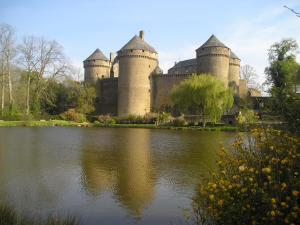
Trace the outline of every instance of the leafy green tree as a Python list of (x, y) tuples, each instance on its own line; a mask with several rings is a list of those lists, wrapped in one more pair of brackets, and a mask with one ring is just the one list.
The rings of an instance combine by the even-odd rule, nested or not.
[(232, 90), (225, 87), (222, 82), (210, 75), (200, 74), (202, 75), (193, 75), (189, 78), (183, 81), (177, 86), (174, 87), (171, 93), (171, 98), (176, 105), (184, 112), (200, 114), (202, 116), (203, 126), (205, 126), (207, 120), (214, 122), (219, 121), (224, 112), (232, 107), (233, 103), (233, 94)]
[(286, 39), (272, 45), (269, 51), (269, 61), (270, 65), (266, 68), (265, 72), (267, 76), (267, 82), (271, 85), (270, 92), (272, 96), (271, 105), (272, 111), (279, 115), (288, 123), (288, 127), (291, 131), (296, 132), (300, 132), (300, 96), (296, 92), (296, 88), (299, 83), (299, 76), (300, 66), (296, 60), (296, 55), (298, 48), (296, 41), (292, 39)]

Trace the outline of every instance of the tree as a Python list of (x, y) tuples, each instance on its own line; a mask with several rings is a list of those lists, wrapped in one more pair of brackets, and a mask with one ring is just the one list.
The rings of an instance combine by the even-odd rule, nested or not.
[(9, 95), (9, 108), (10, 112), (12, 111), (13, 107), (14, 100), (13, 99), (12, 86), (11, 69), (12, 59), (13, 59), (15, 55), (14, 36), (14, 30), (10, 25), (6, 24), (1, 24), (0, 27), (0, 48), (2, 63), (2, 106), (1, 108), (3, 113), (4, 107), (4, 80), (5, 82), (4, 76), (5, 72), (7, 76)]
[(261, 90), (261, 88), (260, 84), (256, 81), (258, 77), (258, 76), (255, 70), (252, 66), (248, 65), (245, 65), (241, 67), (241, 73), (240, 71), (241, 79), (242, 79), (247, 81), (248, 87), (254, 88), (260, 90)]
[(297, 12), (291, 8), (287, 7), (289, 6), (283, 6), (286, 8), (296, 15), (298, 17), (300, 17), (300, 13), (298, 12)]
[(283, 118), (288, 124), (290, 129), (294, 132), (300, 132), (300, 98), (296, 91), (297, 83), (299, 79), (299, 74), (300, 66), (296, 60), (296, 54), (298, 46), (295, 40), (291, 39), (286, 39), (272, 45), (269, 51), (269, 61), (270, 65), (265, 70), (267, 77), (267, 83), (271, 85), (270, 92), (272, 96), (272, 111), (275, 112)]
[(232, 107), (233, 103), (233, 95), (232, 90), (225, 87), (222, 82), (210, 75), (200, 74), (202, 75), (193, 75), (189, 78), (183, 81), (177, 86), (173, 87), (171, 94), (171, 98), (176, 105), (184, 112), (194, 113), (202, 115), (203, 126), (205, 126), (207, 120), (211, 121), (216, 122), (220, 119), (224, 112)]
[(41, 96), (49, 94), (46, 92), (48, 83), (46, 82), (45, 78), (52, 79), (58, 78), (61, 76), (65, 75), (67, 68), (67, 63), (63, 53), (62, 48), (56, 41), (48, 41), (42, 38), (38, 38), (30, 36), (28, 37), (24, 37), (22, 44), (19, 47), (19, 61), (20, 63), (26, 71), (26, 78), (27, 82), (26, 93), (26, 114), (28, 115), (31, 110), (36, 113), (40, 112), (40, 100)]

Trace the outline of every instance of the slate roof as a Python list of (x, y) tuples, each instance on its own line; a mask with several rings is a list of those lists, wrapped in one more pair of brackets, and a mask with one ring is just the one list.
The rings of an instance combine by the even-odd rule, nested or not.
[(153, 53), (157, 53), (156, 50), (143, 40), (139, 37), (136, 34), (130, 41), (119, 50), (119, 52), (125, 50), (143, 50), (148, 51)]
[(239, 59), (239, 58), (232, 50), (230, 53), (230, 57), (233, 59)]
[(196, 65), (196, 59), (190, 59), (186, 60), (180, 61), (177, 63), (176, 64), (173, 68), (183, 67), (187, 66), (191, 66)]
[(99, 60), (108, 61), (108, 57), (107, 59), (103, 53), (102, 53), (100, 49), (97, 48), (85, 61), (94, 60)]
[(210, 47), (220, 47), (229, 48), (225, 45), (220, 41), (219, 41), (215, 35), (212, 35), (204, 44), (197, 49), (197, 50), (201, 48)]

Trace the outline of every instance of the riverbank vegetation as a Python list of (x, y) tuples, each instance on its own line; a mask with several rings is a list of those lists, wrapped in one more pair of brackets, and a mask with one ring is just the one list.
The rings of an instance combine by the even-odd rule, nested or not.
[(237, 137), (231, 150), (222, 149), (219, 154), (216, 171), (212, 172), (210, 178), (202, 181), (197, 190), (197, 193), (193, 200), (193, 206), (192, 219), (195, 224), (272, 224), (300, 224), (300, 210), (299, 206), (300, 200), (300, 181), (299, 177), (300, 173), (300, 167), (299, 165), (300, 155), (299, 151), (300, 145), (299, 139), (282, 131), (269, 129), (253, 129), (249, 137), (241, 136)]
[(0, 206), (0, 224), (3, 225), (78, 225), (82, 224), (76, 219), (72, 217), (63, 218), (54, 217), (50, 217), (44, 220), (41, 219), (31, 218), (26, 217), (17, 215), (15, 211), (8, 207), (2, 206)]

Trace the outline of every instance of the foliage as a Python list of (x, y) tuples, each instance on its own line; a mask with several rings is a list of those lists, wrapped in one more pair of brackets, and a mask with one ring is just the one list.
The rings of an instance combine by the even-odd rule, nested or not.
[(84, 114), (76, 112), (76, 110), (74, 109), (69, 109), (69, 110), (65, 112), (60, 114), (60, 118), (64, 120), (78, 122), (85, 122), (86, 120), (86, 116)]
[(68, 217), (64, 219), (59, 218), (55, 217), (49, 217), (48, 219), (44, 220), (43, 220), (28, 218), (22, 216), (18, 216), (15, 211), (8, 207), (2, 206), (0, 206), (0, 224), (3, 225), (78, 225), (80, 224), (78, 220), (72, 217)]
[(102, 125), (109, 125), (116, 124), (116, 120), (109, 115), (100, 115), (99, 117), (98, 115), (97, 121)]
[(253, 110), (245, 108), (246, 109), (241, 109), (238, 116), (237, 117), (237, 123), (240, 124), (253, 124), (258, 121), (258, 117)]
[(116, 118), (116, 122), (119, 124), (154, 124), (156, 122), (157, 116), (154, 114), (150, 113), (143, 116), (139, 115), (131, 115), (124, 117), (120, 117)]
[(171, 122), (172, 118), (171, 114), (166, 112), (161, 112), (163, 113), (159, 113), (157, 116), (156, 121), (156, 125), (163, 125), (167, 124)]
[(219, 161), (217, 161), (217, 172), (211, 174), (208, 180), (205, 180), (199, 187), (193, 202), (193, 219), (196, 224), (212, 224), (216, 225), (235, 224), (300, 224), (300, 216), (299, 199), (300, 181), (299, 177), (300, 171), (300, 144), (299, 139), (280, 131), (269, 129), (254, 129), (249, 137), (238, 136), (234, 142), (232, 151), (221, 150), (219, 156)]
[(183, 116), (179, 116), (181, 117), (177, 117), (172, 120), (172, 125), (176, 127), (186, 126), (185, 125), (187, 124)]
[(224, 112), (232, 107), (233, 103), (233, 94), (231, 89), (227, 89), (223, 84), (223, 83), (212, 76), (208, 75), (192, 75), (191, 77), (183, 81), (177, 86), (173, 87), (171, 94), (171, 98), (175, 104), (179, 106), (183, 112), (193, 113), (202, 115), (203, 125), (204, 127), (206, 120), (209, 120), (215, 122), (219, 121)]
[(288, 128), (293, 132), (298, 133), (300, 132), (300, 98), (299, 94), (296, 94), (295, 91), (296, 86), (299, 81), (299, 77), (300, 65), (296, 61), (296, 54), (298, 46), (295, 40), (291, 39), (287, 39), (273, 45), (272, 45), (269, 51), (269, 60), (270, 64), (265, 71), (267, 75), (267, 82), (272, 85), (270, 91), (272, 95), (271, 110), (281, 116), (288, 124)]

